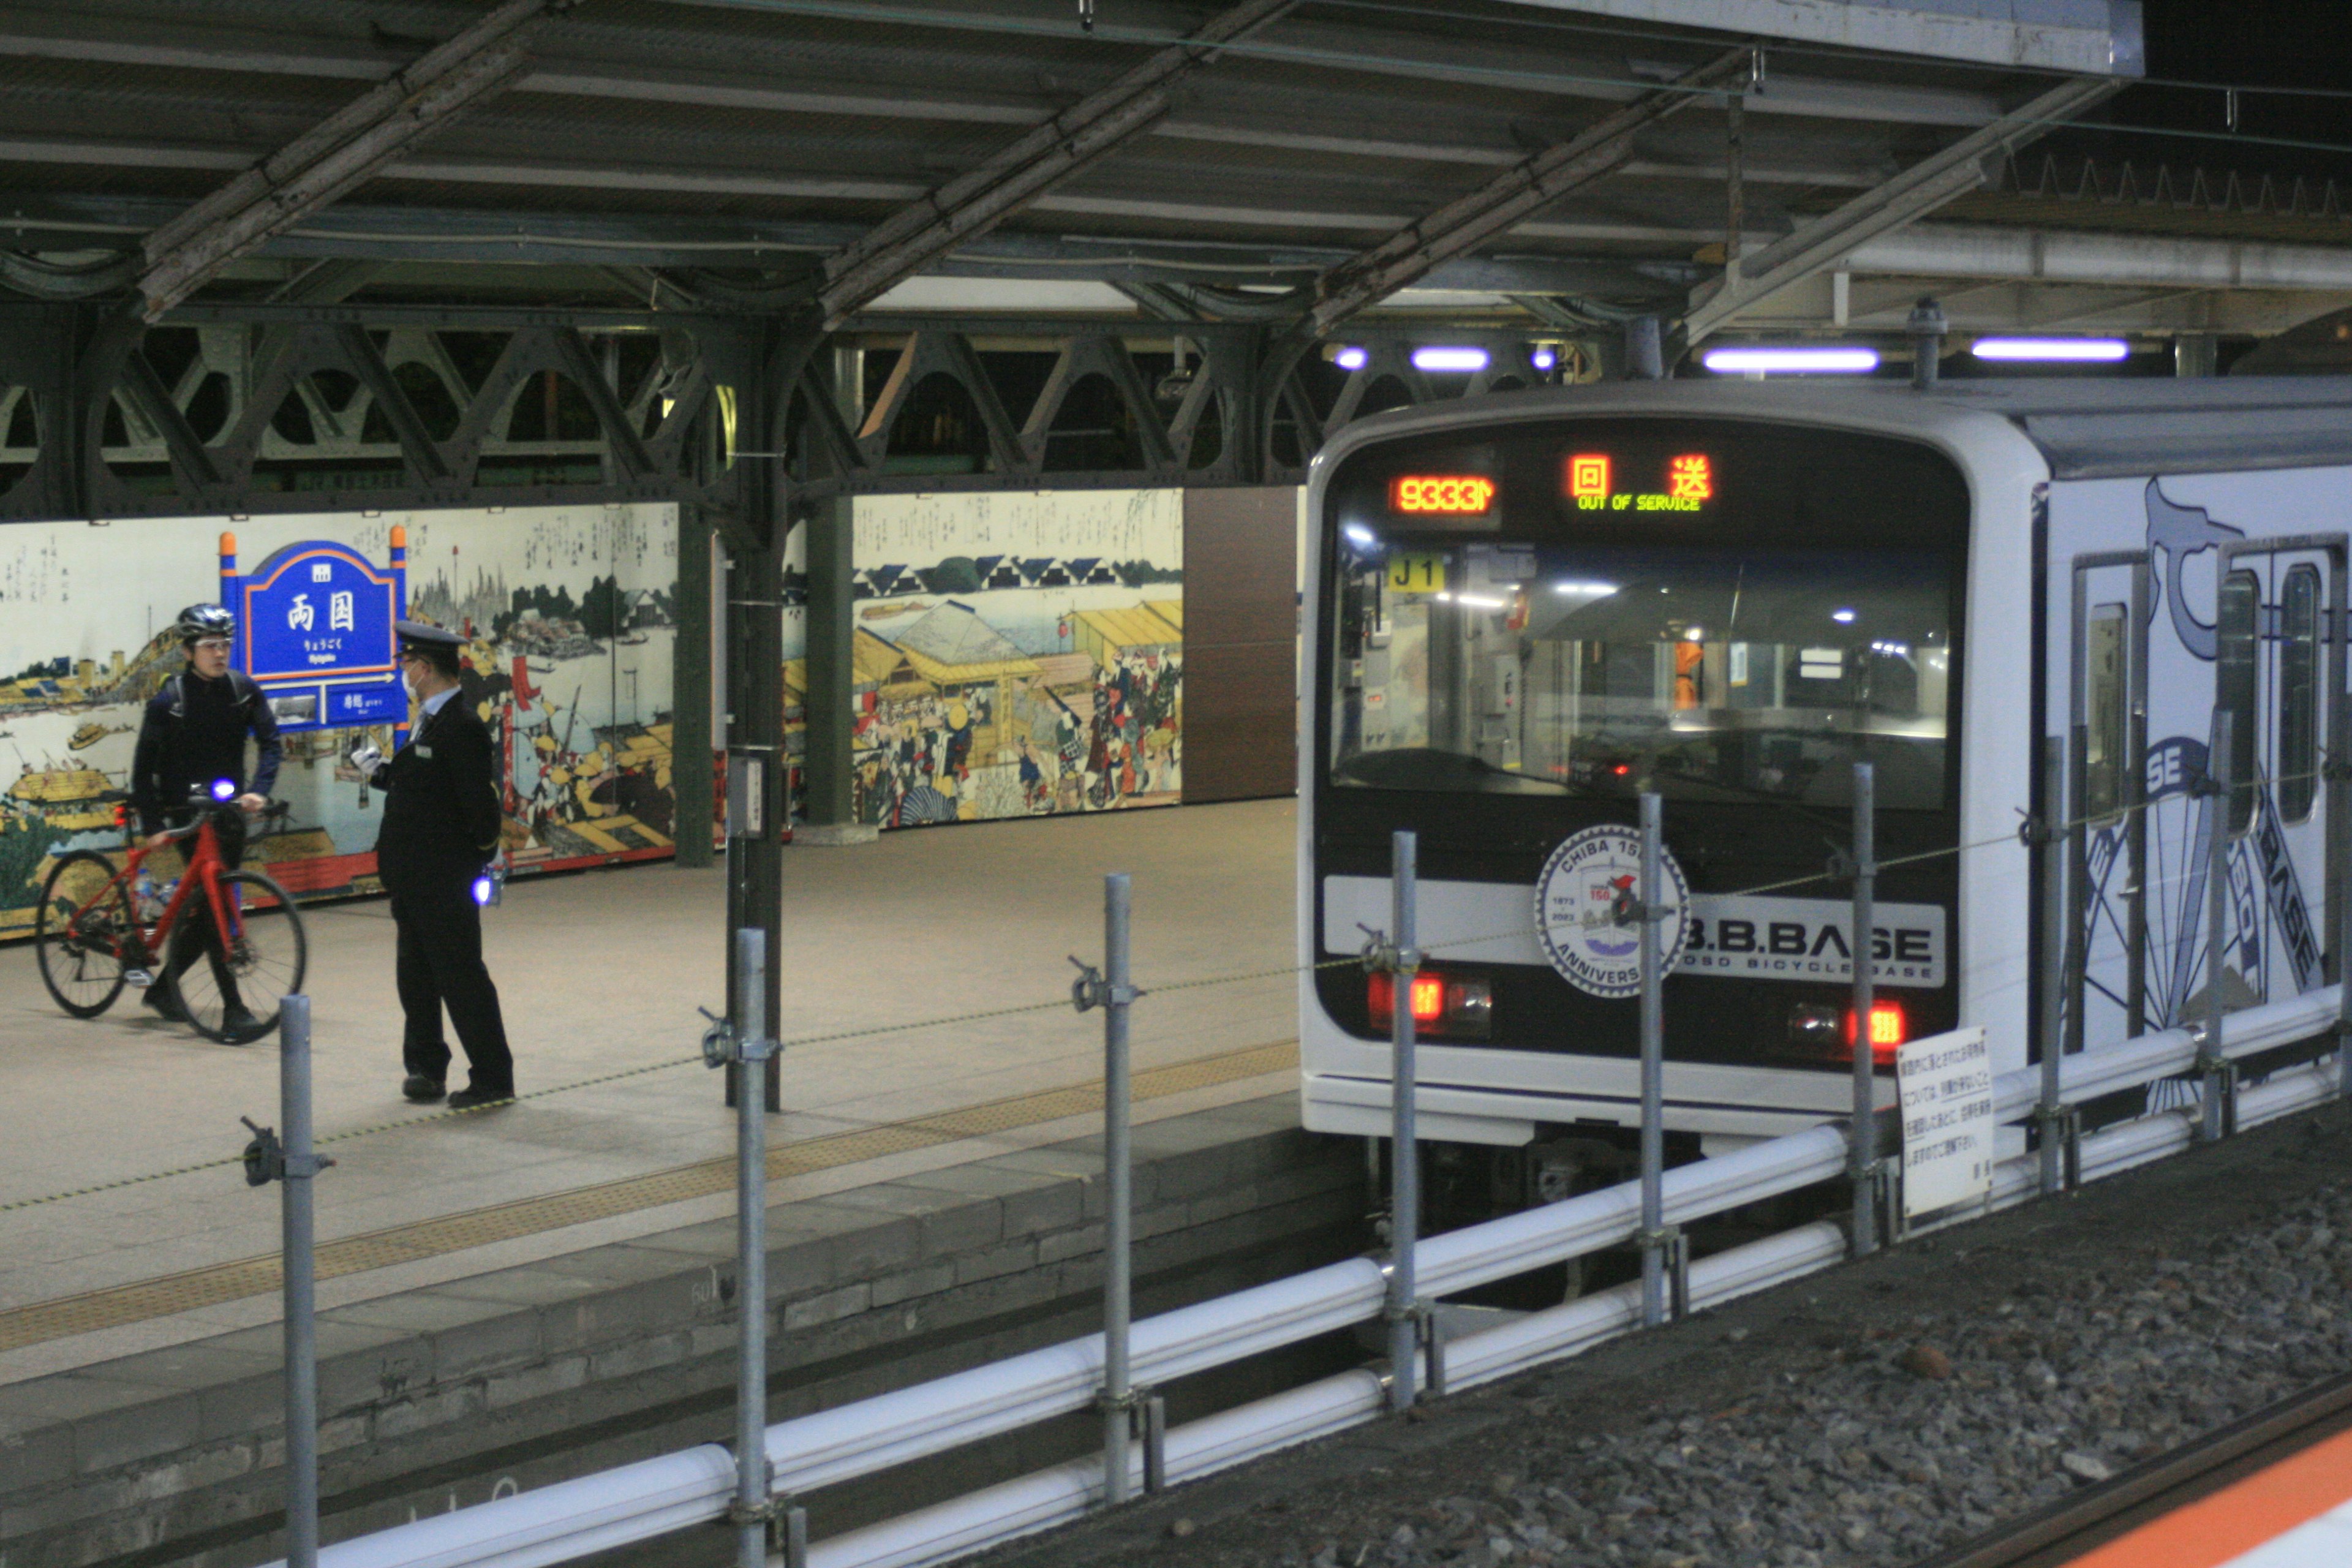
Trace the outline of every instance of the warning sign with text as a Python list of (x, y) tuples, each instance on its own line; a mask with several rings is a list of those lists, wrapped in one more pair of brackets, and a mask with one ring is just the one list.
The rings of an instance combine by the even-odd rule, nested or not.
[(1906, 1219), (1985, 1199), (1990, 1193), (1994, 1154), (1995, 1100), (1990, 1053), (1983, 1026), (1974, 1026), (1906, 1043), (1898, 1047), (1896, 1063), (1902, 1122), (1903, 1203)]

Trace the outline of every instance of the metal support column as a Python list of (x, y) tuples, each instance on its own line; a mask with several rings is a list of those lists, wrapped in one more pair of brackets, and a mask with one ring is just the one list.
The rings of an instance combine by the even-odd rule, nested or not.
[(319, 1551), (319, 1493), (314, 1178), (334, 1162), (315, 1154), (312, 1127), (312, 1069), (310, 998), (300, 994), (283, 997), (280, 1011), (280, 1124), (286, 1129), (282, 1143), (275, 1131), (241, 1119), (253, 1136), (242, 1154), (248, 1185), (281, 1183), (281, 1254), (287, 1568), (316, 1568)]
[(772, 1512), (765, 1442), (767, 1409), (767, 1289), (766, 1274), (767, 1146), (765, 1111), (753, 1104), (768, 1100), (769, 1063), (777, 1047), (769, 1027), (767, 933), (754, 927), (737, 932), (734, 1065), (738, 1074), (738, 1302), (740, 1325), (737, 1399), (737, 1490), (730, 1518), (737, 1531), (738, 1568), (766, 1568)]
[(2039, 1015), (2035, 1035), (2039, 1053), (2040, 1093), (2036, 1111), (2039, 1186), (2044, 1195), (2055, 1194), (2072, 1185), (2068, 1159), (2073, 1141), (2061, 1090), (2067, 994), (2066, 970), (2070, 901), (2063, 869), (2068, 863), (2059, 851), (2063, 838), (2058, 825), (2065, 811), (2066, 742), (2053, 735), (2043, 739), (2042, 816), (2030, 826), (2030, 851), (2042, 896), (2039, 963)]
[(2235, 1131), (2235, 1088), (2233, 1066), (2222, 1052), (2226, 1005), (2222, 986), (2229, 912), (2228, 860), (2233, 784), (2234, 715), (2225, 709), (2216, 708), (2206, 784), (2210, 826), (2207, 871), (2207, 1016), (2196, 1062), (2200, 1082), (2200, 1142), (2218, 1142)]
[(1417, 1123), (1416, 1033), (1412, 994), (1421, 956), (1417, 949), (1417, 834), (1400, 830), (1392, 835), (1392, 924), (1393, 958), (1391, 1016), (1391, 1236), (1386, 1311), (1389, 1326), (1391, 1409), (1404, 1411), (1415, 1404), (1420, 1313), (1416, 1272), (1420, 1192)]
[(1874, 1050), (1873, 1037), (1874, 982), (1872, 953), (1874, 933), (1874, 769), (1870, 763), (1853, 763), (1853, 815), (1852, 937), (1853, 955), (1852, 1121), (1850, 1131), (1849, 1172), (1853, 1187), (1852, 1251), (1858, 1258), (1877, 1249), (1876, 1198), (1877, 1163)]
[[(1142, 993), (1131, 984), (1130, 954), (1131, 878), (1123, 872), (1105, 877), (1106, 964), (1101, 972), (1073, 957), (1081, 973), (1072, 987), (1073, 1003), (1081, 1014), (1098, 1006), (1104, 1008), (1106, 1212), (1104, 1305), (1104, 1384), (1098, 1401), (1104, 1421), (1105, 1505), (1124, 1504), (1131, 1495), (1129, 1458), (1135, 1412), (1150, 1396), (1130, 1384), (1129, 1340), (1131, 1323), (1132, 1192), (1130, 1006)], [(1152, 1436), (1147, 1432), (1147, 1486), (1155, 1465)]]
[(713, 863), (713, 822), (715, 783), (712, 726), (712, 581), (713, 531), (709, 514), (700, 507), (684, 504), (678, 508), (676, 601), (677, 623), (673, 658), (672, 720), (673, 835), (677, 867), (706, 868)]
[(1640, 1042), (1641, 1123), (1639, 1136), (1642, 1272), (1642, 1321), (1645, 1327), (1655, 1327), (1667, 1320), (1670, 1237), (1663, 1215), (1663, 958), (1660, 939), (1662, 888), (1662, 799), (1656, 793), (1643, 792), (1639, 800), (1641, 839), (1639, 889)]
[(843, 496), (819, 502), (807, 523), (805, 750), (803, 763), (805, 818), (793, 836), (796, 845), (826, 846), (874, 841), (877, 829), (857, 823), (853, 786), (854, 671), (854, 500)]

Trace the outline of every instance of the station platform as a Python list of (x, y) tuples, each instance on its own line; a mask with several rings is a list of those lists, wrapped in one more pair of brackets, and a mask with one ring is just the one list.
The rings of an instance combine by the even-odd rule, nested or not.
[[(1292, 954), (1293, 806), (1285, 800), (1072, 816), (887, 835), (877, 844), (787, 854), (781, 1114), (771, 1121), (781, 1205), (1081, 1137), (1098, 1127), (1101, 1019), (1069, 1008), (1067, 953), (1099, 958), (1103, 873), (1134, 875), (1134, 973), (1144, 986), (1284, 967)], [(697, 1055), (701, 1006), (722, 1003), (724, 872), (657, 866), (515, 883), (485, 919), (487, 953), (503, 998), (523, 1100), (493, 1112), (448, 1117), (402, 1101), (391, 921), (382, 900), (325, 905), (308, 910), (319, 1137), (337, 1164), (319, 1181), (320, 1307), (330, 1310), (731, 1215), (733, 1130), (719, 1078), (697, 1064), (637, 1070)], [(276, 1321), (277, 1195), (247, 1187), (233, 1160), (247, 1139), (238, 1117), (278, 1121), (273, 1046), (218, 1047), (143, 1012), (132, 992), (93, 1022), (63, 1016), (44, 992), (29, 945), (0, 950), (0, 1387)], [(1139, 1123), (1276, 1095), (1295, 1088), (1295, 983), (1279, 974), (1141, 1003), (1133, 1015)], [(74, 1189), (100, 1189), (59, 1201), (10, 1206)], [(212, 1163), (164, 1179), (107, 1184)]]

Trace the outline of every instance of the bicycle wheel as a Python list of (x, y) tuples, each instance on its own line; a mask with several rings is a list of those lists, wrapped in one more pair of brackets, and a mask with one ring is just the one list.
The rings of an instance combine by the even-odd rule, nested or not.
[(48, 993), (68, 1014), (85, 1018), (97, 1016), (112, 1005), (125, 985), (124, 952), (135, 941), (135, 926), (126, 889), (119, 882), (110, 887), (118, 868), (103, 854), (86, 849), (71, 852), (58, 860), (48, 874), (36, 914), (37, 963)]
[[(286, 891), (265, 874), (243, 869), (220, 876), (221, 897), (232, 928), (225, 937), (213, 930), (208, 909), (202, 916), (203, 957), (182, 972), (176, 983), (177, 994), (192, 1026), (204, 1037), (226, 1044), (244, 1044), (262, 1037), (275, 1027), (282, 998), (301, 989), (307, 961), (307, 942), (298, 907)], [(275, 907), (260, 910), (252, 906), (266, 897)], [(192, 901), (189, 911), (203, 908)]]

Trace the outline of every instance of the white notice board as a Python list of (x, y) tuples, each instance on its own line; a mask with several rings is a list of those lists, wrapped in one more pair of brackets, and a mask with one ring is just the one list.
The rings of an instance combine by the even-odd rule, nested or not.
[(1988, 1197), (1991, 1187), (1995, 1131), (1993, 1079), (1984, 1027), (1974, 1026), (1906, 1043), (1897, 1051), (1903, 1150), (1903, 1205), (1906, 1220)]

